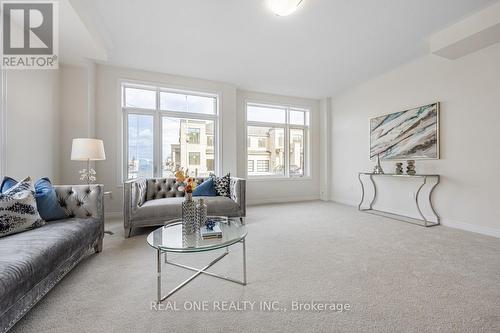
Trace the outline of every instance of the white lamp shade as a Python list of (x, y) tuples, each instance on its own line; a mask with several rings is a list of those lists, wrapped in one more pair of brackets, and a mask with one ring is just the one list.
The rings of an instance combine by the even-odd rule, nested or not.
[(103, 141), (98, 139), (84, 138), (75, 138), (72, 142), (71, 160), (81, 161), (85, 161), (89, 160), (93, 161), (106, 159), (105, 154), (104, 148)]
[(268, 5), (269, 7), (276, 15), (281, 16), (286, 16), (291, 14), (296, 11), (302, 0), (267, 0)]

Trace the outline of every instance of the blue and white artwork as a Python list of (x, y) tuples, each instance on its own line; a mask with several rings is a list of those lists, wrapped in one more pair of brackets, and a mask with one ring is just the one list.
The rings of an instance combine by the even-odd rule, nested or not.
[(381, 159), (405, 160), (408, 159), (439, 159), (439, 102), (404, 111), (377, 117), (370, 120), (370, 159), (380, 155)]

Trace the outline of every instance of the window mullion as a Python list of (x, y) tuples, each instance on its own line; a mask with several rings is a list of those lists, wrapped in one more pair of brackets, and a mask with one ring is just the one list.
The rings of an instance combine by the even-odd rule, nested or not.
[(289, 141), (290, 139), (290, 109), (288, 106), (286, 110), (286, 119), (285, 140), (285, 145), (284, 149), (285, 153), (285, 175), (286, 177), (290, 177), (289, 171), (290, 167), (289, 165), (290, 145)]
[(129, 157), (128, 153), (129, 149), (128, 150), (129, 143), (128, 126), (128, 122), (129, 112), (125, 110), (123, 113), (123, 120), (122, 124), (123, 128), (123, 132), (124, 142), (122, 148), (123, 159), (122, 164), (122, 179), (127, 180), (129, 179), (129, 174), (128, 165)]
[(154, 177), (161, 177), (162, 170), (161, 153), (161, 142), (162, 138), (161, 119), (159, 110), (160, 108), (160, 92), (158, 87), (156, 90), (156, 108), (154, 118), (154, 129), (155, 133), (153, 134), (154, 140), (153, 139), (154, 151)]

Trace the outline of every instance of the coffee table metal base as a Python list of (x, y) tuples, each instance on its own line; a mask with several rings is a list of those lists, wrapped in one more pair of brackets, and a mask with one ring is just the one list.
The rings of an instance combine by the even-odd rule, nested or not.
[[(167, 299), (198, 276), (204, 274), (242, 285), (247, 285), (246, 272), (246, 254), (245, 237), (239, 242), (242, 243), (243, 255), (243, 281), (206, 271), (212, 266), (226, 256), (229, 252), (229, 247), (226, 247), (226, 251), (213, 260), (204, 267), (200, 269), (174, 262), (168, 260), (167, 255), (168, 251), (157, 250), (157, 302), (159, 303)], [(161, 256), (164, 252), (165, 258), (164, 263), (196, 272), (196, 273), (177, 286), (164, 296), (162, 296), (161, 279), (162, 281), (162, 263)]]

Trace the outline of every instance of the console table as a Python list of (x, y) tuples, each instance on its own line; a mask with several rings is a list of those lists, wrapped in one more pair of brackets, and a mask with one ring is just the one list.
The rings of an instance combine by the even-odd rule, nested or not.
[[(435, 188), (440, 183), (440, 175), (432, 174), (419, 174), (415, 175), (397, 174), (377, 174), (365, 172), (358, 172), (358, 178), (361, 185), (362, 193), (361, 200), (358, 206), (358, 210), (361, 211), (383, 216), (427, 227), (435, 226), (440, 224), (440, 217), (436, 212), (432, 204), (432, 194)], [(416, 207), (421, 219), (411, 217), (390, 212), (373, 209), (373, 205), (377, 197), (377, 187), (374, 178), (376, 177), (392, 177), (400, 179), (420, 179), (421, 181), (415, 194), (415, 201)], [(421, 202), (419, 195), (423, 187), (427, 184), (429, 179), (435, 179), (435, 182), (432, 184), (427, 198), (434, 218), (433, 220), (426, 218), (422, 212), (421, 206)], [(369, 178), (373, 186), (374, 191), (373, 197), (370, 202), (368, 208), (364, 208), (362, 207), (365, 197), (365, 189), (362, 176), (369, 176), (364, 178)]]

